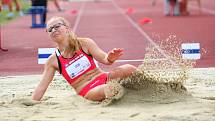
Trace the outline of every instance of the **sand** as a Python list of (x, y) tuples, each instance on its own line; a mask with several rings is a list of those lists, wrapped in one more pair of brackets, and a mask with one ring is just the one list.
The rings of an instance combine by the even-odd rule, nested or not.
[(140, 88), (139, 87), (134, 89), (126, 88), (124, 96), (120, 99), (107, 106), (101, 104), (88, 101), (77, 95), (72, 88), (68, 86), (64, 79), (60, 76), (55, 76), (54, 80), (49, 87), (41, 102), (35, 102), (31, 100), (31, 96), (34, 89), (37, 85), (41, 77), (41, 75), (16, 76), (0, 77), (1, 88), (0, 89), (0, 121), (158, 121), (156, 120), (163, 121), (215, 121), (215, 68), (203, 68), (199, 69), (196, 68), (189, 70), (187, 80), (180, 85), (175, 84), (169, 84), (173, 82), (163, 83), (150, 83), (153, 85), (144, 86)]

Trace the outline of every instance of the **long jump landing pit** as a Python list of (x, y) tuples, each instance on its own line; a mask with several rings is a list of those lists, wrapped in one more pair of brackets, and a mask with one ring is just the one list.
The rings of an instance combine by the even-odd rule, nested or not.
[(190, 70), (188, 74), (188, 79), (183, 83), (189, 95), (178, 95), (177, 97), (167, 96), (168, 93), (164, 91), (166, 89), (161, 90), (157, 98), (150, 98), (154, 95), (148, 97), (143, 93), (150, 90), (143, 91), (131, 90), (132, 89), (126, 90), (126, 94), (121, 99), (106, 107), (88, 101), (76, 95), (73, 89), (71, 89), (61, 76), (56, 76), (43, 98), (41, 103), (36, 103), (31, 101), (31, 96), (34, 89), (39, 82), (41, 75), (16, 76), (0, 77), (1, 88), (0, 91), (0, 119), (3, 121), (15, 121), (24, 120), (33, 121), (37, 120), (39, 121), (50, 120), (54, 121), (65, 120), (95, 120), (95, 114), (99, 121), (104, 121), (108, 120), (112, 121), (123, 120), (160, 120), (174, 120), (178, 121), (185, 120), (198, 120), (200, 121), (205, 120), (210, 121), (215, 120), (215, 113), (214, 109), (215, 99), (214, 95), (215, 91), (215, 68), (196, 68)]

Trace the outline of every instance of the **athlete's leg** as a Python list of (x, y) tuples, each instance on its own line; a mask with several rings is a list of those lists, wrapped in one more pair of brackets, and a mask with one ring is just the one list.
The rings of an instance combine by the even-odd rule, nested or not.
[[(84, 97), (87, 99), (94, 101), (101, 101), (105, 99), (106, 98), (116, 97), (114, 96), (118, 97), (117, 98), (122, 96), (124, 91), (124, 88), (119, 84), (116, 83), (112, 84), (105, 84), (97, 86), (89, 91)], [(137, 68), (134, 66), (129, 64), (125, 64), (125, 65), (120, 66), (116, 68), (111, 71), (110, 72), (108, 76), (108, 80), (116, 79), (121, 78), (119, 79), (125, 78), (131, 75), (132, 75), (132, 73), (136, 71)]]
[(116, 68), (111, 71), (110, 70), (109, 77), (110, 80), (119, 78), (120, 79), (125, 78), (131, 75), (132, 75), (132, 73), (136, 71), (137, 68), (134, 66), (129, 64), (125, 64), (125, 65), (120, 66)]
[(105, 88), (107, 88), (107, 84), (102, 84), (104, 85), (100, 85), (90, 90), (84, 97), (87, 99), (94, 101), (101, 101), (105, 99), (106, 98), (105, 94), (105, 90), (104, 92)]
[(20, 11), (21, 10), (21, 6), (19, 0), (13, 0), (15, 4), (16, 7), (16, 11)]
[(94, 101), (101, 101), (105, 99), (120, 99), (124, 94), (124, 88), (119, 84), (102, 84), (104, 85), (100, 85), (90, 90), (84, 97), (87, 99)]
[(0, 1), (0, 13), (2, 10), (2, 1)]

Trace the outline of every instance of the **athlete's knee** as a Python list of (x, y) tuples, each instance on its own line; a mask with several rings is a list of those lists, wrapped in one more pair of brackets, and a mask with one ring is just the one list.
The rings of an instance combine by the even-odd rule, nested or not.
[(136, 68), (135, 66), (128, 64), (123, 65), (126, 67), (126, 71), (130, 74), (131, 74), (137, 70), (137, 66)]
[(108, 86), (106, 85), (101, 85), (103, 86), (99, 86), (94, 88), (87, 93), (84, 97), (85, 98), (89, 100), (96, 101), (100, 101), (104, 99), (105, 99), (105, 94), (104, 89)]
[(117, 99), (121, 98), (124, 94), (124, 89), (121, 85), (117, 83), (112, 83), (114, 84), (108, 84), (104, 90), (104, 91), (106, 98), (112, 98)]

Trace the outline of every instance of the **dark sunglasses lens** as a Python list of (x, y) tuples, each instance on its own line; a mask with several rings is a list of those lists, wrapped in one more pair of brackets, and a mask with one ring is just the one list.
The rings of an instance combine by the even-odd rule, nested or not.
[(52, 28), (58, 29), (61, 25), (56, 25)]
[(52, 32), (53, 27), (50, 27), (48, 30), (48, 32)]
[(55, 25), (49, 28), (48, 31), (48, 32), (52, 32), (53, 29), (57, 29), (64, 24), (58, 24), (56, 25)]

